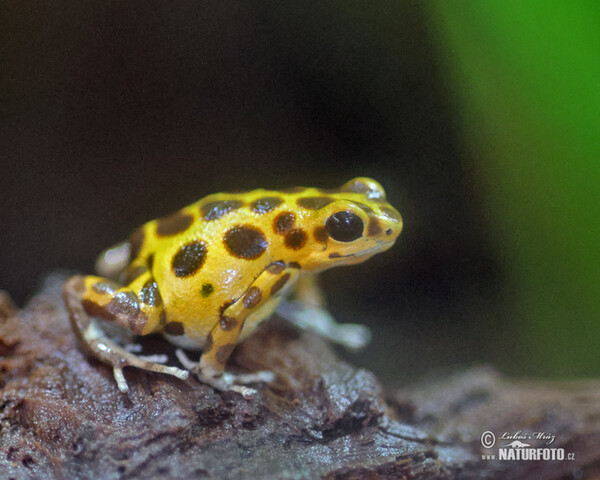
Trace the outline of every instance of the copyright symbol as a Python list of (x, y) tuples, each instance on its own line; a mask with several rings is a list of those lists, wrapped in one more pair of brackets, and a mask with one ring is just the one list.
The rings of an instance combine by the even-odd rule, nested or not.
[(495, 443), (496, 439), (494, 433), (490, 431), (485, 431), (481, 436), (481, 443), (483, 447), (488, 449), (493, 447)]

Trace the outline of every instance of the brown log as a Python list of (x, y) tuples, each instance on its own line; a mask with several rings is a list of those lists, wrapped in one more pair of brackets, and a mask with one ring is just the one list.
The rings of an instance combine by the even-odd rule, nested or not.
[[(182, 381), (165, 375), (126, 369), (130, 393), (119, 393), (109, 368), (85, 356), (78, 347), (61, 300), (60, 290), (65, 277), (55, 274), (23, 310), (16, 312), (7, 296), (0, 296), (0, 479), (205, 478), (230, 479), (415, 479), (539, 479), (600, 478), (600, 381), (562, 382), (510, 380), (487, 368), (472, 369), (449, 377), (430, 380), (386, 394), (372, 373), (340, 361), (326, 342), (310, 333), (300, 332), (276, 317), (236, 348), (228, 368), (253, 371), (267, 368), (278, 376), (272, 384), (258, 387), (258, 394), (249, 401), (232, 392), (217, 392), (193, 379)], [(482, 459), (482, 455), (498, 454), (498, 447), (512, 441), (500, 439), (503, 433), (514, 433), (531, 434), (538, 432), (556, 436), (548, 448), (562, 448), (575, 459), (558, 461)], [(173, 347), (158, 337), (143, 340), (145, 353), (173, 353)], [(496, 446), (485, 450), (479, 438), (488, 430), (496, 434)], [(532, 447), (544, 446), (548, 439), (528, 440)]]

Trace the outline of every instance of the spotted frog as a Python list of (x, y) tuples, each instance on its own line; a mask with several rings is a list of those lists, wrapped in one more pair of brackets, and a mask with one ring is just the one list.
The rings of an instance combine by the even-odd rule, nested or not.
[[(202, 381), (219, 390), (235, 390), (248, 398), (255, 392), (245, 384), (271, 380), (269, 371), (235, 375), (225, 371), (225, 365), (237, 342), (246, 337), (279, 306), (278, 312), (298, 323), (311, 325), (323, 334), (348, 346), (360, 346), (367, 338), (360, 326), (337, 324), (326, 311), (315, 281), (317, 273), (332, 267), (357, 264), (392, 246), (402, 229), (402, 217), (386, 200), (384, 189), (374, 180), (360, 176), (333, 190), (300, 187), (279, 191), (260, 189), (244, 193), (220, 193), (209, 196), (168, 216), (147, 223), (135, 231), (126, 242), (108, 251), (101, 257), (98, 268), (103, 276), (74, 276), (65, 283), (63, 295), (73, 328), (81, 344), (90, 354), (111, 366), (119, 389), (125, 393), (129, 388), (121, 369), (132, 366), (185, 379), (191, 370)], [(180, 348), (175, 352), (185, 369), (163, 365), (165, 358), (139, 356), (109, 338), (100, 327), (100, 319), (142, 336), (160, 331), (171, 342), (182, 348), (201, 348), (203, 352), (198, 363), (191, 362)], [(119, 282), (109, 279), (118, 273)]]

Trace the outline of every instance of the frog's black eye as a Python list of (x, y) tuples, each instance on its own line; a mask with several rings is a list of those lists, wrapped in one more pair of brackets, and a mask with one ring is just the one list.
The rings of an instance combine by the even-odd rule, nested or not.
[(330, 216), (326, 221), (325, 228), (328, 235), (335, 240), (342, 242), (351, 242), (361, 237), (363, 233), (364, 224), (360, 217), (353, 213), (348, 211), (339, 211)]

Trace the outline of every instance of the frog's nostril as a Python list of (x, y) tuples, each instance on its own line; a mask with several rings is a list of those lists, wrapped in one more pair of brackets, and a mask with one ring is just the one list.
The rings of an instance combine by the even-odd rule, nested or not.
[(388, 236), (392, 234), (392, 229), (390, 228), (385, 231), (386, 236)]

